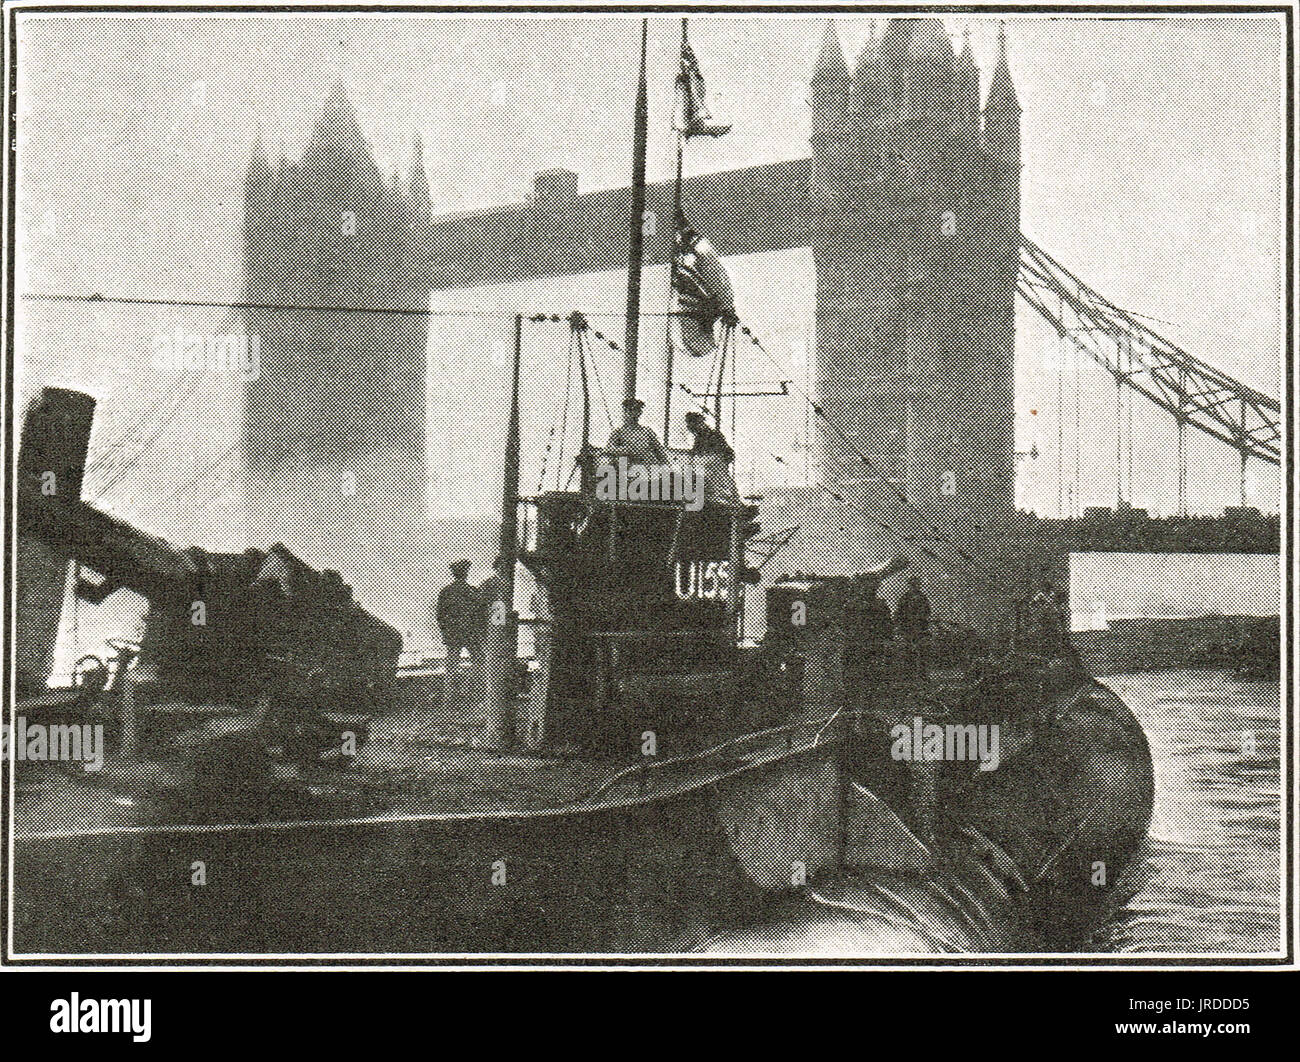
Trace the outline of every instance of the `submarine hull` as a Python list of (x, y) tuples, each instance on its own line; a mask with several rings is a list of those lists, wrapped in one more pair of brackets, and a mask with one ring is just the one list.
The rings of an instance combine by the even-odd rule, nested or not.
[(946, 803), (943, 842), (927, 850), (902, 820), (878, 813), (879, 802), (861, 786), (854, 786), (846, 803), (847, 862), (860, 865), (813, 883), (768, 915), (761, 926), (745, 927), (713, 937), (700, 950), (721, 954), (841, 954), (885, 957), (910, 955), (1040, 953), (1086, 950), (1092, 938), (1127, 898), (1126, 875), (1142, 852), (1153, 808), (1153, 770), (1148, 744), (1136, 717), (1112, 691), (1091, 681), (1061, 699), (1025, 745), (995, 771), (975, 774), (966, 790)]
[(16, 838), (14, 949), (17, 955), (387, 955), (683, 951), (731, 925), (791, 881), (793, 871), (824, 872), (837, 863), (841, 804), (836, 742), (823, 742), (751, 764), (737, 764), (671, 792), (548, 811), (490, 814), (433, 814), (292, 822), (118, 827), (21, 834)]
[(1012, 751), (994, 771), (973, 771), (946, 801), (941, 842), (926, 846), (845, 767), (844, 746), (831, 736), (753, 759), (733, 759), (670, 788), (654, 781), (644, 793), (612, 793), (593, 804), (527, 812), (415, 814), (267, 822), (172, 825), (131, 822), (131, 810), (119, 808), (117, 825), (43, 829), (36, 809), (15, 839), (15, 955), (450, 955), (705, 952), (720, 954), (835, 955), (996, 954), (1079, 950), (1123, 899), (1122, 876), (1139, 852), (1149, 824), (1153, 789), (1150, 753), (1137, 720), (1112, 692), (1091, 681), (1076, 688), (1020, 734), (1010, 725)]

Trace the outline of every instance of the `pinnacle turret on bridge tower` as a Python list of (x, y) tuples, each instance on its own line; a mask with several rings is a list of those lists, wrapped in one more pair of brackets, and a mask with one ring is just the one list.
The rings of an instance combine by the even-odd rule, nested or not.
[(809, 103), (811, 108), (810, 139), (815, 157), (840, 159), (850, 150), (848, 142), (851, 137), (849, 116), (851, 79), (833, 20), (827, 20), (819, 53), (810, 83)]
[(432, 218), (432, 202), (429, 178), (424, 163), (422, 138), (417, 132), (413, 138), (411, 167), (405, 189), (406, 197), (410, 207), (413, 219), (417, 224), (427, 226)]
[(261, 131), (260, 124), (256, 130), (245, 179), (246, 188), (250, 194), (259, 194), (271, 177), (272, 173)]
[(928, 153), (935, 140), (950, 133), (956, 101), (956, 56), (941, 20), (936, 18), (896, 18), (889, 21), (878, 47), (883, 68), (887, 103), (885, 118), (894, 135), (896, 149), (905, 152)]
[(998, 40), (998, 56), (984, 109), (984, 144), (987, 150), (1000, 161), (1019, 166), (1020, 146), (1020, 121), (1021, 109), (1010, 72), (1005, 25), (1000, 25)]
[(829, 422), (819, 424), (818, 464), (821, 481), (869, 486), (883, 477), (913, 502), (988, 523), (1014, 510), (1013, 362), (1015, 277), (1010, 234), (1018, 229), (1018, 113), (1003, 44), (996, 92), (983, 112), (996, 143), (981, 135), (980, 75), (968, 40), (958, 56), (941, 19), (890, 19), (879, 39), (870, 40), (856, 64), (849, 90), (847, 129), (837, 132), (834, 123), (845, 78), (838, 38), (828, 28), (814, 75), (810, 238), (817, 272), (817, 395)]
[(815, 113), (831, 117), (843, 113), (847, 105), (850, 76), (836, 29), (833, 20), (827, 20), (818, 56), (810, 82), (812, 92), (810, 101)]
[(855, 63), (850, 94), (850, 115), (853, 138), (865, 146), (870, 153), (878, 156), (881, 124), (885, 118), (888, 101), (888, 94), (880, 42), (876, 37), (873, 22), (868, 40), (859, 54)]
[(998, 266), (1004, 272), (1016, 273), (1019, 267), (1021, 159), (1020, 106), (1011, 76), (1005, 28), (1004, 24), (999, 27), (997, 60), (983, 113), (983, 146), (993, 165), (992, 183), (996, 189), (995, 202), (995, 239), (998, 246)]
[(973, 55), (969, 29), (963, 35), (962, 49), (958, 56), (956, 70), (956, 120), (959, 131), (967, 141), (978, 142), (981, 131), (981, 99), (979, 71)]
[(331, 90), (299, 159), (269, 166), (259, 137), (246, 174), (244, 280), (246, 329), (261, 343), (259, 374), (244, 387), (242, 452), (249, 540), (261, 546), (279, 541), (317, 566), (340, 570), (369, 606), (390, 621), (410, 628), (424, 621), (428, 601), (402, 598), (428, 578), (413, 544), (425, 538), (427, 319), (417, 314), (388, 312), (427, 309), (430, 295), (427, 260), (432, 234), (430, 185), (417, 137), (408, 173), (389, 180), (381, 170), (340, 81)]

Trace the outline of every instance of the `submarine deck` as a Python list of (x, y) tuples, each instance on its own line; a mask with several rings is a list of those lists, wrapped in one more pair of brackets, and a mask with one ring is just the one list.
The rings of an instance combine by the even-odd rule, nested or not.
[[(446, 728), (444, 714), (427, 707), (378, 716), (368, 721), (368, 734), (351, 763), (320, 763), (306, 767), (284, 760), (242, 716), (226, 713), (178, 735), (154, 758), (105, 757), (101, 770), (89, 771), (80, 763), (21, 762), (16, 788), (15, 831), (17, 838), (102, 831), (142, 825), (177, 826), (368, 817), (463, 816), (524, 814), (645, 802), (681, 792), (829, 743), (826, 720), (817, 715), (769, 730), (741, 735), (691, 755), (633, 763), (556, 754), (503, 752), (473, 746)], [(180, 713), (194, 712), (194, 706), (176, 706)]]
[[(160, 703), (140, 708), (141, 730), (172, 731), (150, 752), (136, 758), (105, 757), (101, 771), (85, 771), (80, 763), (23, 763), (18, 776), (15, 824), (17, 837), (117, 829), (136, 825), (185, 826), (370, 817), (477, 816), (529, 814), (645, 802), (706, 785), (756, 765), (812, 750), (833, 740), (838, 704), (806, 704), (782, 726), (730, 737), (697, 752), (657, 759), (587, 759), (553, 750), (533, 753), (505, 752), (477, 747), (480, 721), (473, 712), (451, 712), (438, 705), (411, 706), (371, 717), (327, 713), (334, 721), (354, 719), (367, 730), (353, 761), (299, 765), (289, 761), (251, 719), (227, 706)], [(881, 708), (860, 721), (883, 739), (889, 729), (961, 690), (960, 674), (934, 671), (927, 680), (899, 677), (882, 691)], [(1004, 755), (1025, 744), (1024, 728), (1013, 726)], [(104, 712), (78, 721), (109, 720)]]

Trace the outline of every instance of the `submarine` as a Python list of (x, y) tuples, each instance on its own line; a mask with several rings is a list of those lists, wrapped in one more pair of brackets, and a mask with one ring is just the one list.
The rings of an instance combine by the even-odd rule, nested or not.
[[(579, 312), (512, 318), (514, 356), (503, 463), (498, 576), (487, 596), (483, 659), (466, 670), (450, 660), (436, 684), (400, 672), (400, 634), (357, 604), (339, 574), (313, 570), (281, 543), (232, 555), (181, 549), (116, 520), (79, 499), (94, 402), (81, 393), (48, 387), (29, 408), (19, 455), (17, 573), (27, 668), (15, 711), (31, 724), (103, 726), (110, 749), (100, 770), (35, 759), (7, 765), (14, 786), (11, 943), (16, 960), (107, 956), (182, 960), (620, 955), (784, 955), (818, 952), (804, 925), (817, 908), (844, 910), (855, 929), (832, 945), (846, 956), (970, 955), (1078, 951), (1124, 897), (1124, 875), (1142, 848), (1152, 809), (1152, 759), (1139, 723), (1120, 699), (1089, 676), (1071, 649), (1059, 615), (1044, 611), (1039, 626), (991, 633), (949, 624), (929, 668), (910, 667), (901, 644), (888, 643), (868, 702), (845, 677), (856, 598), (921, 561), (893, 552), (861, 572), (797, 573), (757, 589), (782, 543), (759, 528), (759, 498), (740, 496), (726, 453), (650, 444), (633, 416), (602, 445), (593, 438), (597, 343), (622, 354), (624, 409), (636, 412), (646, 130), (645, 31), (643, 26), (629, 238), (627, 340), (614, 345)], [(521, 491), (521, 334), (529, 322), (567, 327), (578, 433), (567, 481), (529, 496)], [(720, 436), (739, 320), (720, 259), (690, 228), (678, 198), (679, 259), (673, 265), (682, 354), (715, 359), (708, 392), (692, 411)], [(49, 689), (50, 653), (68, 563), (88, 575), (72, 592), (92, 602), (125, 585), (147, 596), (151, 609), (142, 641), (114, 640), (111, 660), (81, 660), (72, 689)], [(744, 638), (746, 598), (762, 594), (767, 620), (761, 639)], [(434, 722), (455, 714), (474, 723), (474, 741), (448, 741)], [(664, 490), (608, 491), (610, 464)], [(188, 618), (199, 599), (219, 601), (200, 628)], [(41, 486), (50, 468), (71, 488), (51, 497)]]

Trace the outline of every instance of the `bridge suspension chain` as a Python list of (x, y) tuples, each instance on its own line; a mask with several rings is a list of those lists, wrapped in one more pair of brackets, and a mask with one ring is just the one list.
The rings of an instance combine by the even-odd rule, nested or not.
[[(1239, 451), (1243, 467), (1249, 457), (1280, 465), (1281, 425), (1279, 401), (1233, 378), (1166, 339), (1102, 296), (1026, 237), (1021, 237), (1018, 293), (1063, 336), (1071, 335), (1075, 347), (1112, 374), (1119, 389), (1125, 385), (1173, 415), (1179, 426), (1179, 511), (1186, 509), (1186, 425), (1190, 425)], [(1128, 487), (1132, 490), (1131, 454)], [(1077, 323), (1067, 323), (1066, 310)], [(1117, 436), (1125, 431), (1122, 423), (1117, 426)]]

